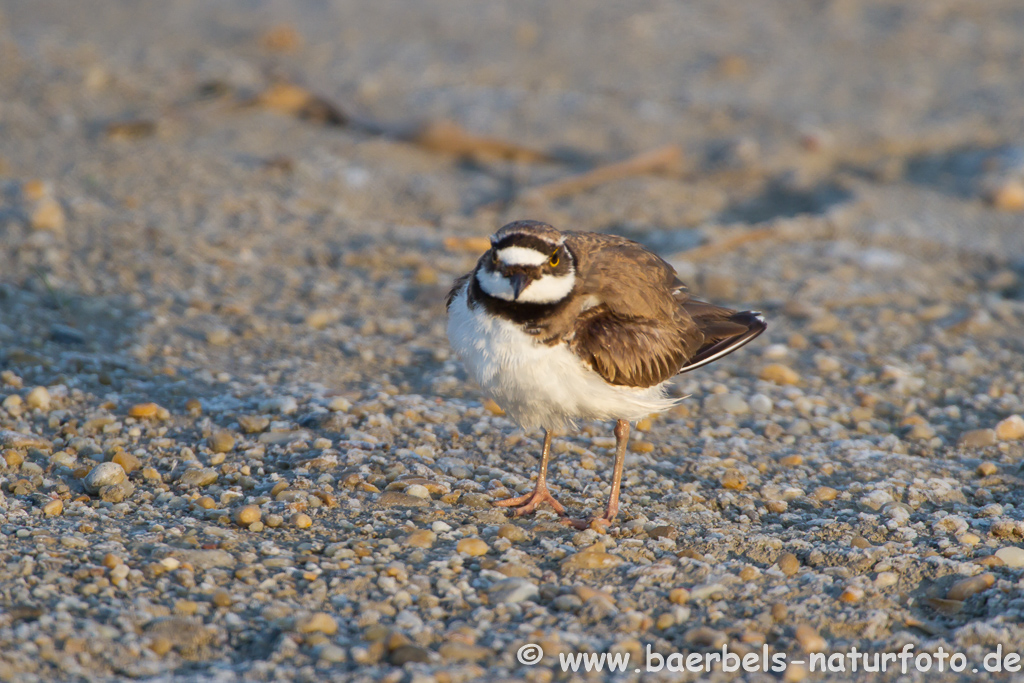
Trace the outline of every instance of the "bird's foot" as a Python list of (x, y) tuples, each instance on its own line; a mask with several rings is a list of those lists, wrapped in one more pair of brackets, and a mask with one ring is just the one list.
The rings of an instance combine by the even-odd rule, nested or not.
[(519, 517), (533, 512), (540, 503), (547, 502), (560, 516), (565, 516), (565, 509), (552, 495), (545, 484), (539, 482), (533, 492), (522, 496), (502, 500), (493, 502), (494, 506), (512, 508), (515, 516)]

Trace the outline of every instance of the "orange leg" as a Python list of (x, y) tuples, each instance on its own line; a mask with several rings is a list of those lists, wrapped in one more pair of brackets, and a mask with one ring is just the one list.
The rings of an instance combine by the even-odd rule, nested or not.
[(568, 523), (579, 529), (585, 529), (595, 524), (605, 527), (609, 526), (616, 516), (619, 509), (619, 500), (626, 448), (630, 433), (630, 426), (628, 421), (619, 419), (616, 424), (614, 431), (616, 439), (616, 451), (612, 479), (612, 485), (606, 511), (603, 517), (590, 520), (572, 520)]
[(560, 515), (565, 515), (565, 509), (552, 495), (547, 487), (546, 480), (552, 436), (546, 429), (541, 460), (540, 470), (535, 488), (533, 492), (525, 495), (494, 502), (495, 506), (512, 508), (516, 517), (528, 514), (534, 511), (540, 503), (547, 502)]

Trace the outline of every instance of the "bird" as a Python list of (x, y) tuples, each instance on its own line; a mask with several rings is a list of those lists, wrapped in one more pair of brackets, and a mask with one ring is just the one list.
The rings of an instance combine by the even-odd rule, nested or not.
[[(672, 265), (636, 241), (609, 234), (557, 229), (542, 221), (520, 220), (505, 225), (490, 237), (490, 247), (479, 259), (472, 271), (456, 279), (445, 300), (449, 344), (472, 378), (511, 420), (525, 430), (544, 430), (538, 477), (533, 492), (493, 503), (511, 510), (516, 517), (532, 513), (545, 502), (567, 523), (582, 529), (596, 523), (608, 527), (617, 516), (626, 449), (632, 422), (669, 409), (681, 401), (666, 394), (674, 375), (698, 369), (735, 351), (761, 334), (767, 327), (764, 317), (757, 311), (736, 311), (691, 298)], [(571, 519), (546, 485), (553, 433), (574, 426), (581, 420), (614, 421), (616, 445), (609, 500), (603, 516), (584, 520)]]

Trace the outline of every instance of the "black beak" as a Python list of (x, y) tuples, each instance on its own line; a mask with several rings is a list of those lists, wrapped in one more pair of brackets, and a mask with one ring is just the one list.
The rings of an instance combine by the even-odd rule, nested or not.
[(514, 295), (513, 300), (517, 300), (521, 293), (529, 283), (529, 278), (524, 272), (515, 272), (508, 276), (513, 289), (513, 293)]

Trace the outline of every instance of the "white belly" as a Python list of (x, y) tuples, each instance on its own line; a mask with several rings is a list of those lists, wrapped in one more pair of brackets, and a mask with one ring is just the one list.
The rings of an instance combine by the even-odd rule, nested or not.
[(483, 307), (469, 308), (466, 287), (452, 301), (448, 314), (448, 335), (451, 346), (487, 395), (500, 405), (512, 419), (524, 428), (560, 429), (578, 419), (612, 420), (616, 419), (637, 420), (649, 414), (666, 410), (677, 402), (664, 396), (667, 382), (650, 388), (638, 389), (608, 384), (563, 344), (549, 346), (541, 344), (510, 321), (489, 315)]

